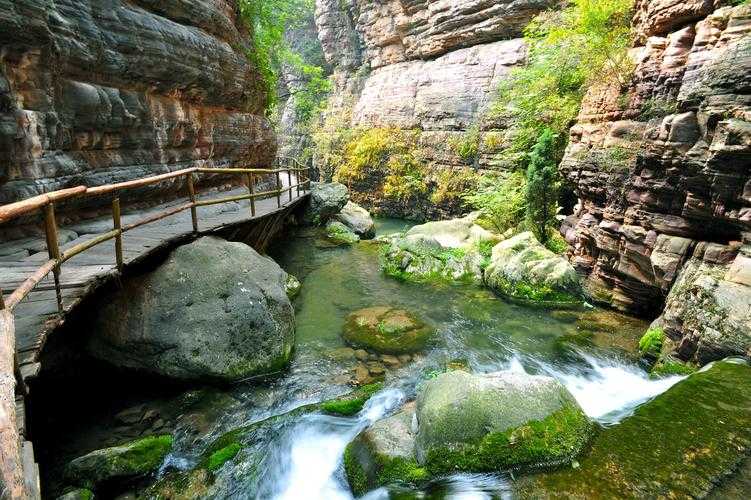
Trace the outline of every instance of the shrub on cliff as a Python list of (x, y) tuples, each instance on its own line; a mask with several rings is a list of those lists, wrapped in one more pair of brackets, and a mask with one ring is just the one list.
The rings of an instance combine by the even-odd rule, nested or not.
[(555, 143), (556, 137), (550, 129), (545, 129), (532, 151), (527, 172), (526, 199), (526, 217), (531, 229), (539, 241), (545, 245), (549, 239), (549, 228), (555, 221), (555, 216), (558, 210), (557, 199), (557, 164), (555, 156)]
[(557, 162), (561, 159), (570, 127), (578, 113), (583, 95), (590, 83), (616, 80), (623, 85), (629, 80), (633, 65), (627, 53), (630, 43), (630, 27), (632, 0), (574, 0), (564, 9), (557, 8), (538, 15), (525, 29), (525, 38), (529, 47), (528, 65), (514, 71), (501, 85), (498, 98), (492, 109), (494, 114), (511, 118), (513, 135), (510, 146), (503, 154), (522, 168), (526, 168), (531, 158), (530, 153), (545, 129), (551, 129), (555, 135), (553, 157)]
[(526, 206), (525, 200), (526, 182), (524, 175), (518, 172), (504, 173), (494, 176), (487, 176), (482, 179), (477, 189), (466, 192), (463, 199), (473, 208), (481, 212), (480, 223), (495, 230), (501, 235), (508, 230), (516, 227), (524, 217)]

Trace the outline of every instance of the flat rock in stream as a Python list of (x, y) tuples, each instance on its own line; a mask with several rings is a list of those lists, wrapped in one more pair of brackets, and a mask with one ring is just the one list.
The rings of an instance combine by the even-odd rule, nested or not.
[(362, 348), (379, 353), (392, 354), (401, 354), (417, 352), (425, 348), (434, 331), (434, 329), (408, 311), (386, 306), (376, 306), (358, 310), (347, 316), (343, 332), (344, 341), (356, 348)]

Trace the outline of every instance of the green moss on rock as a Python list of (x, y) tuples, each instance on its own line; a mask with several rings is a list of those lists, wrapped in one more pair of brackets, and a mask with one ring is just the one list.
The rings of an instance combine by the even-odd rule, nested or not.
[(105, 481), (135, 477), (143, 475), (155, 470), (160, 466), (172, 447), (173, 439), (171, 435), (155, 435), (113, 447), (97, 450), (71, 461), (66, 468), (64, 474), (67, 480), (76, 485), (89, 488)]
[(344, 326), (343, 337), (346, 342), (356, 348), (363, 348), (380, 353), (389, 354), (398, 354), (413, 353), (424, 349), (433, 332), (432, 328), (407, 311), (389, 307), (379, 306), (362, 309), (351, 313), (347, 318)]
[(578, 459), (581, 466), (537, 475), (518, 483), (518, 498), (541, 498), (554, 491), (559, 498), (705, 498), (729, 474), (733, 473), (751, 453), (751, 367), (744, 361), (726, 359), (691, 375), (651, 401), (638, 407), (632, 415), (618, 424), (604, 429), (595, 438), (588, 453)]
[(581, 298), (570, 293), (563, 291), (557, 290), (545, 284), (537, 284), (521, 281), (512, 281), (503, 276), (497, 276), (493, 281), (493, 290), (510, 299), (531, 305), (552, 306), (558, 307), (569, 306), (577, 306), (583, 303)]
[(205, 463), (205, 466), (208, 470), (213, 472), (220, 469), (227, 461), (231, 460), (239, 453), (242, 448), (240, 444), (235, 442), (230, 444), (227, 446), (216, 451), (209, 456)]
[(382, 383), (374, 383), (362, 386), (346, 396), (325, 402), (321, 404), (321, 410), (328, 413), (346, 416), (350, 416), (359, 412), (370, 397), (381, 389), (383, 385)]
[(91, 490), (83, 488), (78, 488), (67, 491), (63, 494), (57, 497), (57, 500), (93, 500), (94, 494)]
[(328, 239), (337, 244), (343, 244), (350, 245), (356, 243), (360, 240), (359, 236), (341, 222), (335, 221), (330, 221), (326, 227), (326, 235)]
[(649, 328), (639, 341), (639, 350), (642, 356), (650, 357), (655, 359), (659, 356), (665, 337), (664, 331), (660, 327), (656, 328)]
[(650, 375), (653, 377), (662, 377), (676, 375), (689, 375), (695, 372), (697, 369), (694, 365), (675, 360), (671, 358), (665, 358), (659, 360), (650, 371)]

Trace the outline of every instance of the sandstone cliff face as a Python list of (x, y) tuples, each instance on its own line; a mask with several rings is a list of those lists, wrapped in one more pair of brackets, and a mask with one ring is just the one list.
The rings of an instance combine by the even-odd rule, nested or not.
[[(475, 170), (498, 168), (494, 156), (503, 146), (503, 132), (493, 128), (498, 124), (480, 124), (480, 117), (501, 81), (510, 69), (524, 61), (526, 48), (520, 37), (523, 29), (532, 17), (555, 2), (547, 0), (490, 1), (486, 0), (378, 0), (318, 0), (316, 14), (319, 35), (327, 60), (335, 66), (334, 79), (336, 90), (332, 99), (334, 109), (349, 107), (352, 125), (366, 127), (392, 127), (419, 131), (419, 145), (424, 159), (434, 170), (468, 168)], [(385, 202), (375, 189), (352, 194), (359, 201), (388, 213), (413, 216), (406, 206)], [(460, 157), (451, 145), (461, 139), (467, 129), (483, 126), (477, 138), (479, 153), (472, 162)], [(420, 210), (423, 218), (449, 215), (428, 206)]]
[(276, 151), (275, 137), (264, 115), (265, 96), (259, 75), (244, 53), (248, 45), (248, 34), (242, 31), (235, 0), (0, 0), (0, 204), (72, 185), (100, 185), (195, 166), (270, 165)]
[[(572, 127), (570, 143), (560, 169), (580, 199), (575, 214), (566, 219), (562, 231), (573, 248), (570, 259), (587, 276), (591, 293), (601, 301), (624, 310), (657, 314), (676, 279), (684, 271), (696, 275), (696, 269), (710, 269), (717, 288), (734, 289), (731, 295), (741, 300), (751, 292), (744, 254), (751, 222), (751, 19), (751, 6), (724, 7), (710, 0), (679, 2), (670, 0), (638, 1), (634, 21), (636, 48), (632, 50), (637, 64), (632, 84), (626, 90), (610, 87), (593, 88), (587, 95), (576, 126)], [(684, 314), (672, 314), (680, 300), (669, 300), (664, 322), (669, 336), (677, 342), (687, 341), (680, 350), (682, 359), (707, 358), (697, 354), (698, 339), (711, 321), (707, 317), (700, 329)], [(722, 281), (730, 281), (734, 285), (723, 288)]]

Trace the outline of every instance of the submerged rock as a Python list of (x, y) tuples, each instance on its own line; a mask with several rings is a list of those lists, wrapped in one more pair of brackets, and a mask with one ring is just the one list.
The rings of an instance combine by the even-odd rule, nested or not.
[(460, 371), (450, 371), (426, 382), (417, 395), (417, 413), (419, 428), (416, 441), (416, 455), (418, 462), (434, 474), (462, 471), (480, 472), (513, 469), (531, 469), (562, 464), (570, 461), (579, 454), (588, 441), (593, 425), (566, 388), (553, 378), (508, 372), (501, 372), (484, 375), (475, 375)]
[(159, 468), (167, 454), (171, 451), (173, 439), (171, 435), (148, 436), (132, 442), (113, 447), (93, 451), (70, 462), (65, 469), (64, 476), (70, 483), (87, 488), (95, 487), (101, 483), (108, 481), (128, 479), (149, 473)]
[(369, 212), (365, 209), (350, 200), (344, 207), (339, 214), (335, 215), (335, 219), (343, 224), (362, 239), (371, 239), (375, 237), (375, 224)]
[(326, 226), (326, 236), (332, 243), (350, 245), (356, 243), (360, 240), (360, 237), (348, 227), (339, 221), (329, 221)]
[(370, 398), (383, 387), (381, 383), (374, 383), (365, 385), (342, 397), (327, 401), (321, 404), (321, 410), (327, 413), (345, 416), (350, 416), (359, 412)]
[(370, 490), (393, 483), (405, 483), (412, 484), (421, 482), (429, 478), (429, 474), (425, 468), (418, 465), (415, 458), (415, 429), (413, 429), (413, 421), (415, 413), (415, 403), (411, 402), (395, 415), (379, 421), (359, 434), (346, 448), (344, 456), (344, 466), (350, 486), (356, 495), (361, 495)]
[(432, 328), (409, 312), (404, 310), (385, 306), (377, 306), (359, 310), (352, 313), (347, 317), (344, 328), (343, 335), (345, 341), (354, 347), (387, 354), (403, 354), (416, 352), (424, 349), (433, 332)]
[(291, 274), (287, 274), (287, 277), (285, 281), (285, 291), (289, 299), (291, 300), (298, 296), (302, 287), (301, 283), (295, 276)]
[(337, 182), (329, 183), (315, 183), (311, 183), (310, 202), (305, 214), (305, 219), (312, 224), (322, 225), (326, 223), (343, 209), (349, 200), (349, 194), (346, 186)]
[(489, 264), (485, 272), (485, 283), (493, 290), (508, 298), (525, 302), (555, 305), (579, 304), (583, 293), (577, 273), (568, 261), (563, 257), (555, 254), (540, 244), (531, 232), (523, 232), (494, 246)]
[(490, 248), (499, 240), (498, 236), (484, 229), (475, 223), (478, 217), (476, 212), (465, 217), (444, 221), (437, 221), (415, 226), (402, 235), (391, 238), (388, 245), (383, 252), (383, 268), (387, 275), (403, 279), (416, 281), (436, 279), (446, 279), (450, 280), (469, 279), (481, 282), (484, 268), (490, 255)]
[(561, 498), (703, 498), (742, 464), (751, 450), (751, 369), (745, 361), (728, 360), (715, 363), (683, 380), (649, 402), (638, 407), (632, 415), (616, 425), (605, 428), (594, 438), (590, 451), (579, 459), (579, 466), (525, 478), (519, 485), (518, 497), (531, 499), (550, 496), (551, 491)]
[(260, 255), (246, 244), (229, 242), (215, 237), (205, 237), (174, 250), (165, 262), (152, 272), (127, 280), (119, 292), (100, 308), (93, 322), (93, 332), (88, 341), (88, 349), (94, 356), (118, 366), (137, 369), (173, 378), (230, 381), (276, 372), (283, 368), (291, 357), (294, 339), (294, 312), (286, 291), (287, 274), (271, 259)]

